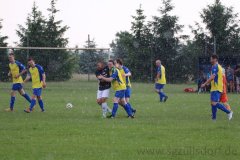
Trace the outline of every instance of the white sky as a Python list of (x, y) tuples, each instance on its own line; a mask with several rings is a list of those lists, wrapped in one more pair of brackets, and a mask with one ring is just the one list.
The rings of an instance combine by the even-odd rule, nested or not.
[[(129, 30), (131, 25), (132, 17), (130, 16), (135, 15), (135, 11), (141, 3), (148, 20), (150, 20), (152, 16), (158, 14), (157, 10), (161, 4), (161, 0), (57, 0), (57, 7), (60, 11), (57, 18), (63, 20), (63, 24), (67, 24), (70, 28), (66, 33), (65, 37), (69, 37), (69, 46), (73, 47), (78, 44), (81, 48), (87, 39), (87, 35), (90, 34), (92, 39), (93, 37), (99, 46), (97, 47), (109, 47), (110, 42), (115, 38), (115, 34), (119, 31)], [(8, 42), (11, 46), (15, 42), (19, 41), (15, 30), (18, 29), (18, 24), (24, 24), (26, 21), (27, 14), (30, 13), (34, 0), (0, 0), (0, 19), (3, 19), (3, 28), (0, 34), (9, 36)], [(185, 25), (184, 34), (190, 34), (189, 25), (193, 25), (195, 21), (200, 21), (199, 14), (202, 9), (208, 4), (210, 4), (216, 0), (173, 0), (173, 4), (175, 5), (174, 13), (179, 17), (179, 23)], [(48, 14), (46, 10), (50, 5), (50, 0), (35, 0), (37, 5), (44, 15)], [(240, 11), (240, 0), (222, 0), (222, 3), (228, 6), (233, 6), (235, 12)]]

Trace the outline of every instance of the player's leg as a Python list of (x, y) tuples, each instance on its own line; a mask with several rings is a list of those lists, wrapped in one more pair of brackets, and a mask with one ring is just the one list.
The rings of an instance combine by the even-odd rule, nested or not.
[(109, 117), (108, 115), (108, 118), (115, 118), (118, 108), (118, 104), (119, 100), (120, 100), (118, 91), (116, 91), (115, 96), (113, 100), (113, 106), (112, 113)]
[(28, 109), (24, 110), (27, 114), (28, 113), (32, 112), (33, 109), (36, 104), (37, 97), (41, 96), (42, 89), (40, 88), (34, 88), (33, 90), (33, 94), (30, 105)]
[(39, 106), (40, 106), (42, 112), (45, 112), (44, 104), (42, 98), (42, 96), (40, 95), (37, 96)]
[[(18, 91), (20, 95), (26, 99), (29, 103), (31, 103), (31, 99), (29, 95), (24, 91), (23, 87), (21, 87)], [(21, 84), (21, 86), (22, 86), (22, 85)]]
[(155, 86), (155, 92), (159, 95), (160, 101), (161, 103), (163, 101), (162, 96), (160, 94), (160, 84), (156, 83)]
[(134, 113), (133, 115), (131, 104), (126, 102), (125, 96), (124, 98), (123, 96), (120, 100), (123, 105), (123, 107), (128, 115), (128, 117), (134, 118)]
[(220, 101), (230, 112), (231, 110), (231, 108), (229, 104), (228, 103), (228, 98), (226, 93), (222, 93), (221, 96)]
[(217, 109), (219, 109), (226, 113), (227, 115), (228, 113), (229, 121), (232, 117), (232, 112), (230, 111), (222, 104), (220, 102), (221, 93), (217, 91), (213, 91), (212, 93), (211, 91), (211, 97), (212, 113), (212, 119), (215, 120), (216, 120), (216, 117)]
[(234, 90), (234, 81), (232, 79), (230, 82), (230, 92), (232, 92), (233, 94)]
[(133, 113), (134, 115), (136, 113), (136, 109), (132, 108), (130, 104), (131, 90), (130, 86), (129, 88), (128, 86), (125, 92), (125, 96), (126, 104), (127, 102), (130, 106)]
[(107, 90), (103, 90), (102, 95), (101, 101), (102, 103), (102, 107), (106, 109), (107, 112), (112, 112), (112, 111), (108, 106), (107, 101), (109, 97), (110, 91), (110, 89), (105, 89)]
[(14, 106), (16, 98), (16, 91), (14, 90), (12, 90), (10, 95), (11, 95), (10, 101), (9, 108), (5, 110), (5, 111), (9, 112), (14, 110)]
[(159, 84), (158, 88), (159, 90), (160, 101), (162, 102), (166, 102), (168, 98), (168, 96), (164, 93), (163, 88), (164, 90), (164, 85), (163, 84)]

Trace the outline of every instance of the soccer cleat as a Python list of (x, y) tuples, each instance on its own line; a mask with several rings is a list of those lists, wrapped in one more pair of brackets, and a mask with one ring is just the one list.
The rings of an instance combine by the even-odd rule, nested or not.
[(113, 118), (111, 119), (115, 118), (112, 114), (106, 117), (110, 119)]
[(133, 119), (136, 117), (133, 115), (129, 116), (127, 117)]
[(14, 110), (10, 108), (5, 109), (6, 112), (13, 112)]
[(132, 112), (133, 113), (133, 117), (136, 113), (138, 111), (134, 109)]
[(31, 113), (31, 110), (28, 108), (29, 109), (25, 109), (24, 112), (27, 113)]
[(228, 119), (231, 120), (233, 117), (233, 112), (231, 111), (228, 115)]
[(167, 95), (164, 99), (164, 102), (166, 102), (168, 98), (168, 97)]

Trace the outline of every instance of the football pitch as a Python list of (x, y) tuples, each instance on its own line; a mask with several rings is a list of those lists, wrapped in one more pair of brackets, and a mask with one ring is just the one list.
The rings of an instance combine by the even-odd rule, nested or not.
[[(25, 114), (23, 111), (28, 104), (23, 98), (18, 95), (15, 105), (16, 111), (12, 113), (4, 112), (8, 105), (10, 97), (9, 95), (11, 83), (1, 83), (0, 100), (1, 104), (0, 109), (0, 159), (3, 160), (109, 160), (143, 160), (147, 159), (164, 160), (172, 159), (181, 160), (237, 160), (240, 156), (240, 140), (239, 95), (233, 94), (229, 95), (231, 105), (234, 112), (234, 117), (232, 121), (228, 121), (226, 115), (222, 112), (218, 111), (217, 119), (216, 123), (211, 121), (211, 113), (209, 103), (209, 94), (188, 94), (183, 92), (184, 87), (190, 87), (186, 85), (167, 85), (165, 90), (169, 97), (168, 103), (160, 103), (158, 97), (153, 91), (153, 84), (133, 83), (133, 92), (131, 102), (132, 106), (137, 109), (136, 119), (130, 119), (126, 118), (126, 113), (119, 107), (117, 118), (113, 119), (105, 119), (101, 118), (101, 109), (96, 103), (96, 96), (97, 82), (89, 82), (71, 81), (67, 82), (49, 82), (47, 88), (43, 91), (46, 113), (41, 113), (38, 105), (32, 114)], [(65, 106), (69, 101), (75, 106), (71, 109), (66, 109)], [(28, 93), (31, 93), (30, 82), (26, 87)], [(112, 99), (110, 99), (108, 104), (112, 107)]]

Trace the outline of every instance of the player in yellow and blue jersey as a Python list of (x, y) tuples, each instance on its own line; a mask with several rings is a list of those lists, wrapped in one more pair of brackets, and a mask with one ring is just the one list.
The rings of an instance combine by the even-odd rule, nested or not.
[[(126, 84), (125, 97), (127, 103), (129, 103), (131, 95), (131, 87), (130, 76), (132, 76), (131, 72), (130, 71), (128, 67), (127, 69), (127, 67), (123, 65), (123, 61), (120, 59), (116, 59), (115, 63), (118, 63), (120, 67), (119, 66), (119, 70), (123, 78), (123, 82)], [(132, 108), (132, 111), (135, 116), (136, 110)]]
[(133, 115), (130, 103), (127, 103), (125, 97), (126, 84), (123, 82), (123, 78), (119, 70), (120, 66), (118, 63), (116, 63), (114, 68), (114, 61), (112, 60), (111, 59), (108, 63), (108, 64), (110, 71), (110, 78), (107, 78), (103, 76), (99, 75), (98, 78), (100, 80), (102, 80), (108, 82), (112, 82), (112, 86), (115, 92), (114, 102), (112, 111), (112, 115), (107, 117), (110, 118), (115, 118), (118, 108), (118, 104), (119, 102), (124, 105), (123, 106), (128, 115), (128, 117), (134, 118), (134, 115)]
[(10, 53), (8, 57), (10, 64), (9, 62), (9, 66), (10, 70), (8, 75), (12, 77), (12, 82), (13, 82), (11, 94), (10, 107), (5, 111), (13, 111), (14, 109), (14, 105), (16, 97), (16, 92), (18, 91), (30, 104), (31, 102), (31, 100), (29, 96), (24, 90), (22, 84), (23, 82), (22, 75), (26, 73), (27, 71), (24, 65), (18, 61), (15, 60), (15, 58), (14, 53)]
[(42, 88), (46, 88), (46, 76), (42, 66), (35, 64), (35, 61), (31, 58), (29, 58), (28, 61), (29, 68), (27, 77), (26, 78), (24, 81), (24, 83), (32, 79), (33, 96), (32, 97), (31, 103), (29, 108), (24, 110), (27, 114), (28, 113), (32, 112), (33, 109), (36, 104), (36, 101), (37, 99), (42, 112), (46, 111), (45, 110), (44, 107), (44, 103), (43, 103), (41, 95), (42, 93)]
[(156, 61), (157, 73), (155, 81), (155, 90), (159, 96), (160, 98), (160, 102), (166, 102), (168, 98), (168, 97), (163, 91), (164, 87), (166, 84), (166, 78), (165, 67), (162, 65), (160, 60), (158, 60)]
[(209, 79), (203, 84), (200, 86), (203, 88), (207, 85), (211, 83), (211, 97), (212, 115), (212, 120), (216, 120), (217, 109), (219, 109), (226, 113), (228, 115), (228, 119), (231, 120), (233, 115), (233, 112), (229, 110), (222, 104), (220, 102), (221, 95), (223, 91), (223, 69), (221, 65), (219, 64), (218, 63), (218, 56), (214, 54), (214, 55), (211, 56), (211, 65), (212, 63), (211, 75)]

